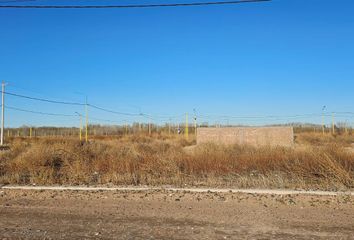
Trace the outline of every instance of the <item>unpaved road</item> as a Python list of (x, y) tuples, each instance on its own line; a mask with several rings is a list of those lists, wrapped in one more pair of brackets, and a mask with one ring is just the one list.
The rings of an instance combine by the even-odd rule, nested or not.
[(350, 195), (327, 196), (311, 195), (287, 195), (267, 194), (218, 192), (187, 192), (158, 190), (114, 191), (28, 190), (0, 189), (0, 239), (337, 239), (354, 239), (354, 196)]

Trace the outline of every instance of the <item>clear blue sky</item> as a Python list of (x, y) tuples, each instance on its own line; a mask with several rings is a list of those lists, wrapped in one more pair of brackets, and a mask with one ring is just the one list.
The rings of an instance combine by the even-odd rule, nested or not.
[[(327, 105), (327, 111), (354, 111), (354, 0), (273, 0), (272, 2), (237, 5), (179, 8), (138, 9), (46, 10), (0, 9), (0, 79), (9, 82), (8, 91), (34, 96), (62, 100), (84, 101), (84, 97), (76, 92), (87, 94), (90, 103), (119, 111), (134, 112), (144, 112), (163, 115), (178, 115), (188, 112), (192, 115), (194, 107), (201, 114), (242, 116), (257, 115), (284, 115), (320, 113), (323, 105)], [(8, 110), (6, 119), (9, 126), (17, 126), (22, 124), (43, 125), (74, 125), (77, 121), (73, 118), (42, 116)], [(7, 105), (31, 110), (71, 114), (76, 111), (84, 112), (81, 108), (39, 103), (7, 96)], [(178, 2), (183, 0), (147, 1), (140, 0), (76, 1), (47, 1), (37, 1), (37, 4), (75, 3), (80, 4), (95, 4), (99, 3), (120, 4)], [(118, 121), (135, 119), (101, 112), (96, 110), (90, 110), (90, 116)], [(320, 122), (319, 116), (309, 119), (298, 119), (295, 121)], [(234, 120), (235, 123), (254, 123), (250, 120)], [(344, 117), (347, 121), (354, 122), (354, 117)]]

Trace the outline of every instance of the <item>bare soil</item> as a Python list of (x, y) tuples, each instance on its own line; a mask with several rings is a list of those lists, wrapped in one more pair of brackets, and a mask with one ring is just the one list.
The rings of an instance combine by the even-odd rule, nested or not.
[(286, 195), (231, 193), (201, 193), (175, 192), (154, 190), (146, 192), (98, 191), (81, 192), (77, 191), (52, 191), (18, 190), (1, 189), (0, 194), (0, 239), (337, 239), (354, 239), (354, 197), (347, 195), (334, 196)]

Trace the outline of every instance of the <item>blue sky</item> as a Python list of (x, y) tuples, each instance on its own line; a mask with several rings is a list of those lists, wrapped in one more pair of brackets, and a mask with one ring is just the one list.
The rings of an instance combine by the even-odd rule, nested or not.
[[(323, 105), (327, 105), (327, 111), (354, 112), (354, 2), (350, 0), (331, 1), (327, 0), (273, 0), (273, 2), (203, 7), (144, 9), (46, 10), (0, 9), (0, 79), (8, 82), (7, 91), (38, 97), (82, 102), (86, 94), (90, 103), (118, 111), (133, 112), (141, 111), (155, 115), (181, 115), (187, 112), (193, 115), (193, 109), (204, 115), (257, 116), (320, 113)], [(77, 119), (73, 118), (42, 116), (8, 110), (6, 116), (7, 126), (32, 125), (76, 125)], [(83, 112), (82, 108), (48, 104), (6, 96), (6, 102), (9, 106), (38, 111), (72, 114), (76, 111)], [(124, 120), (133, 121), (138, 119), (101, 112), (90, 108), (90, 116), (120, 122)], [(118, 4), (176, 2), (181, 0), (150, 1), (110, 0), (101, 3)], [(230, 122), (257, 124), (270, 123), (274, 120), (245, 120), (235, 119)], [(43, 0), (35, 4), (70, 4), (74, 1), (55, 1)], [(307, 122), (321, 122), (320, 116), (295, 120)], [(80, 4), (98, 4), (95, 0), (75, 1)], [(354, 117), (346, 116), (337, 121), (354, 122)], [(222, 120), (202, 119), (211, 123)], [(285, 123), (291, 120), (280, 120)]]

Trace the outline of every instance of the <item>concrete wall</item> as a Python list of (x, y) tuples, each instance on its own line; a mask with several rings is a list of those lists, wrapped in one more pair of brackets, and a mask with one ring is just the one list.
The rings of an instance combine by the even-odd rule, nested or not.
[(197, 128), (197, 144), (209, 142), (223, 144), (237, 144), (244, 145), (244, 144), (256, 146), (285, 146), (289, 147), (293, 146), (294, 142), (294, 135), (292, 127), (229, 127), (225, 128)]

